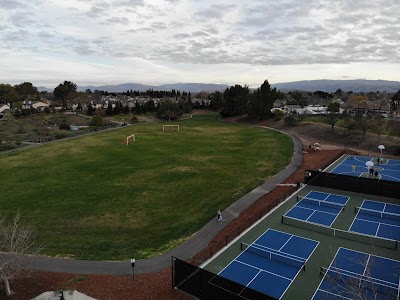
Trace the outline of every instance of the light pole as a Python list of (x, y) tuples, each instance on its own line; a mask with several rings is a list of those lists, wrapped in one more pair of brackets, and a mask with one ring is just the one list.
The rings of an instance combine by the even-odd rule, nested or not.
[(385, 148), (385, 146), (383, 145), (379, 145), (378, 148), (380, 150), (381, 154), (380, 160), (384, 159), (383, 158), (382, 156), (383, 156), (382, 152)]
[(135, 263), (135, 259), (131, 259), (132, 273), (133, 271), (132, 275), (133, 275), (132, 277), (134, 281), (134, 274)]

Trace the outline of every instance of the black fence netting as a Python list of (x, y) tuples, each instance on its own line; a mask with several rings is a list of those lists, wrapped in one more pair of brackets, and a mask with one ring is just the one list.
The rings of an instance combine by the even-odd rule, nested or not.
[(222, 277), (181, 260), (174, 257), (172, 257), (172, 280), (173, 288), (176, 288), (184, 292), (200, 299), (226, 299), (239, 300), (249, 299), (259, 300), (277, 300), (274, 298)]
[(349, 191), (366, 194), (381, 196), (400, 199), (400, 182), (398, 182), (368, 178), (358, 177), (346, 175), (329, 173), (312, 170), (305, 170), (305, 184), (336, 189)]

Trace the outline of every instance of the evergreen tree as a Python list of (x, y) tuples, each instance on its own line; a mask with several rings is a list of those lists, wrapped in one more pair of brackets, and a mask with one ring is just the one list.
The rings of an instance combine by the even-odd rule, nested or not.
[(106, 111), (106, 115), (113, 115), (114, 113), (114, 112), (111, 102), (108, 102), (108, 105)]
[(87, 115), (91, 116), (92, 115), (94, 114), (94, 109), (91, 103), (89, 103), (88, 110), (87, 111)]
[(250, 91), (248, 86), (235, 85), (228, 88), (224, 91), (223, 98), (224, 99), (222, 109), (220, 113), (224, 117), (229, 117), (243, 114), (247, 112), (247, 103), (249, 99)]
[(277, 93), (275, 88), (272, 90), (268, 80), (265, 80), (263, 84), (251, 95), (250, 100), (247, 107), (248, 113), (248, 118), (252, 120), (260, 120), (265, 119), (272, 116), (271, 108), (272, 110), (273, 104), (278, 97)]

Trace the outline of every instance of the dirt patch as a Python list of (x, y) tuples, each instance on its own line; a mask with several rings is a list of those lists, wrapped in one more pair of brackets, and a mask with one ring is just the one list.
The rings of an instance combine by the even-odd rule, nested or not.
[[(378, 134), (367, 132), (364, 137), (362, 132), (358, 131), (353, 131), (349, 134), (346, 129), (338, 127), (334, 127), (333, 131), (330, 125), (314, 123), (307, 123), (296, 126), (285, 126), (283, 120), (276, 122), (272, 120), (268, 120), (259, 123), (259, 124), (295, 134), (300, 138), (304, 146), (306, 147), (315, 143), (321, 144), (322, 149), (328, 150), (339, 149), (351, 149), (363, 155), (372, 155), (376, 156), (381, 153), (377, 147), (381, 144), (385, 145), (384, 155), (391, 157), (395, 157), (400, 147), (400, 138), (391, 136), (381, 135), (378, 139)], [(399, 123), (399, 131), (400, 129), (400, 121)]]

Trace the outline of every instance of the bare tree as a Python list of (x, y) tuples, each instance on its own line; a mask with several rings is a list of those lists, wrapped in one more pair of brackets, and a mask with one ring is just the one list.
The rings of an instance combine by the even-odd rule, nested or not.
[(35, 245), (33, 241), (35, 231), (32, 225), (23, 223), (20, 219), (20, 214), (19, 210), (12, 220), (8, 221), (6, 217), (0, 218), (0, 280), (4, 282), (5, 290), (7, 297), (12, 294), (10, 287), (9, 280), (23, 275), (24, 271), (24, 266), (27, 262), (25, 254), (37, 254), (41, 248)]
[[(366, 255), (355, 259), (349, 259), (349, 264), (357, 265), (363, 269), (364, 269), (364, 273), (361, 275), (348, 270), (344, 270), (334, 264), (330, 266), (330, 269), (321, 268), (321, 274), (325, 274), (326, 278), (333, 288), (331, 291), (335, 294), (345, 299), (364, 300), (391, 299), (395, 299), (397, 291), (394, 289), (386, 285), (382, 280), (374, 278), (371, 269), (375, 263), (374, 260), (374, 256)], [(337, 297), (332, 296), (332, 299), (337, 299)], [(330, 299), (329, 295), (327, 299)]]

